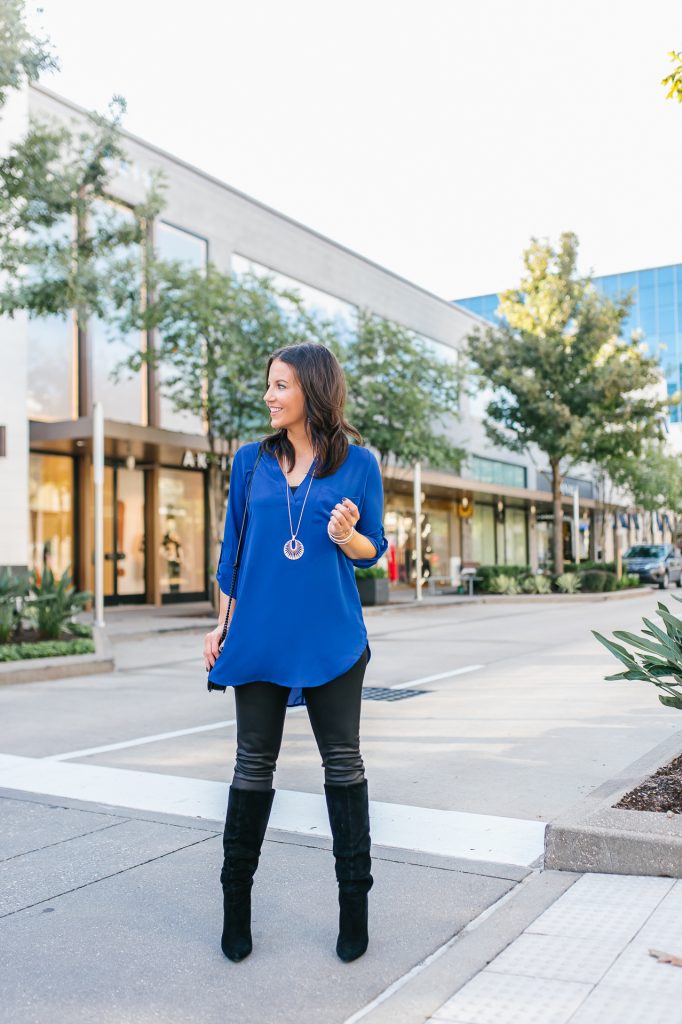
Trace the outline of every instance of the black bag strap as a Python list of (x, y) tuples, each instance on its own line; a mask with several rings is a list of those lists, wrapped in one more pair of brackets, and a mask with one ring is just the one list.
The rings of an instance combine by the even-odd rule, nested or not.
[[(264, 452), (263, 442), (260, 442), (258, 454), (252, 472), (248, 487), (244, 510), (233, 568), (232, 578), (229, 590), (227, 609), (218, 649), (222, 649), (229, 627), (230, 611), (237, 579), (241, 556), (250, 495), (256, 468)], [(210, 691), (214, 689), (224, 690), (227, 688), (208, 682), (206, 687)]]

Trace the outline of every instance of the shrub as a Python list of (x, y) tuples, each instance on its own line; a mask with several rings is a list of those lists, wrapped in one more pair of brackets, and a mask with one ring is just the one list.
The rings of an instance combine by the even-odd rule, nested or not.
[(580, 574), (581, 590), (588, 592), (600, 592), (604, 590), (605, 586), (607, 573), (600, 570), (588, 570)]
[(574, 572), (566, 572), (557, 576), (556, 584), (560, 592), (568, 594), (576, 593), (581, 589), (582, 581), (579, 575)]
[(640, 586), (640, 580), (638, 575), (623, 573), (620, 581), (616, 580), (616, 589), (625, 589)]
[(536, 578), (533, 574), (523, 579), (521, 584), (521, 588), (524, 593), (529, 594), (533, 594), (538, 592), (536, 582)]
[(370, 567), (355, 567), (355, 574), (357, 578), (385, 578), (387, 574), (385, 569), (377, 565)]
[(589, 569), (595, 569), (608, 572), (616, 572), (616, 566), (615, 562), (609, 562), (588, 560), (584, 560), (578, 563), (568, 562), (564, 562), (564, 572), (582, 572)]
[(491, 580), (502, 575), (516, 579), (523, 577), (530, 573), (530, 566), (526, 565), (481, 565), (476, 570), (476, 575), (481, 577), (478, 587), (481, 592), (488, 592), (497, 593), (501, 591), (490, 590)]
[(551, 592), (552, 588), (551, 578), (545, 575), (538, 575), (535, 577), (537, 593), (542, 594), (547, 594)]
[(28, 615), (35, 625), (41, 638), (57, 640), (65, 628), (69, 628), (75, 615), (92, 596), (89, 592), (79, 592), (73, 587), (70, 575), (65, 571), (57, 583), (51, 569), (46, 569), (39, 585), (35, 571), (31, 574), (30, 597), (26, 607)]
[(43, 641), (20, 643), (0, 646), (0, 662), (6, 662), (24, 660), (35, 658), (95, 653), (95, 647), (94, 640), (80, 638), (68, 641)]
[(28, 588), (28, 579), (24, 576), (16, 576), (5, 567), (0, 575), (0, 643), (7, 643), (21, 624), (21, 605)]
[(501, 574), (494, 576), (490, 579), (489, 589), (489, 593), (513, 595), (519, 593), (519, 582), (512, 576), (501, 573)]

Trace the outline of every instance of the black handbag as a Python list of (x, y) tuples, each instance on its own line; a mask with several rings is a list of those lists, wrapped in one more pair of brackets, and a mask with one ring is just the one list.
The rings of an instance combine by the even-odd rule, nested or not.
[[(244, 532), (247, 516), (250, 493), (256, 468), (262, 456), (264, 449), (261, 442), (249, 483), (236, 554), (233, 566), (232, 580), (229, 590), (228, 604), (219, 644), (219, 651), (221, 651), (227, 635), (230, 616), (230, 611), (239, 568)], [(207, 691), (217, 690), (225, 692), (228, 687), (215, 684), (207, 679)]]

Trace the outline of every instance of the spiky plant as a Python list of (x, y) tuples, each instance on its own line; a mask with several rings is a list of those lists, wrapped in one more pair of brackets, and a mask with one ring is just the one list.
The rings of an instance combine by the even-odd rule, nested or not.
[[(593, 635), (626, 667), (626, 671), (605, 677), (609, 680), (625, 679), (635, 681), (648, 681), (665, 692), (658, 694), (659, 701), (666, 706), (682, 710), (682, 620), (670, 612), (667, 606), (659, 601), (656, 612), (663, 619), (664, 630), (647, 618), (643, 617), (645, 627), (642, 631), (644, 636), (621, 630), (614, 630), (613, 636), (635, 649), (631, 652), (623, 646), (607, 639), (596, 631), (592, 630)], [(670, 595), (676, 600), (682, 600), (675, 595)]]

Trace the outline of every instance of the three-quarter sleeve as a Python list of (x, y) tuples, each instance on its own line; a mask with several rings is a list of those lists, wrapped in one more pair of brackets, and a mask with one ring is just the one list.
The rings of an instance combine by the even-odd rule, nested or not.
[(246, 495), (245, 462), (242, 447), (234, 455), (231, 470), (224, 533), (216, 576), (220, 589), (223, 593), (236, 599), (238, 588), (238, 580), (232, 593), (230, 594), (234, 562), (236, 557), (239, 536), (244, 514)]
[(384, 495), (380, 468), (376, 458), (369, 450), (365, 449), (369, 463), (364, 496), (360, 517), (356, 525), (356, 531), (367, 537), (376, 548), (376, 555), (371, 558), (365, 558), (351, 559), (352, 563), (359, 568), (368, 568), (376, 564), (386, 551), (388, 547), (388, 542), (384, 534), (383, 519)]

